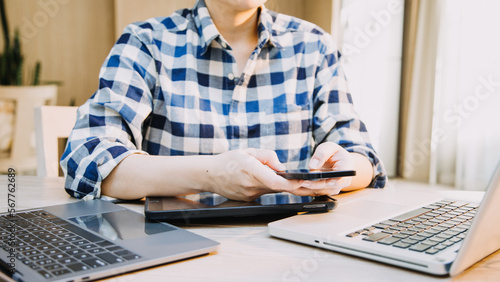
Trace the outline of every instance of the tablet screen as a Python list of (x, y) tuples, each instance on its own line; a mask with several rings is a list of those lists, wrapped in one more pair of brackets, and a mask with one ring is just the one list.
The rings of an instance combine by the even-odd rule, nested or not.
[(252, 202), (243, 202), (230, 200), (224, 197), (214, 193), (206, 192), (204, 193), (194, 194), (181, 197), (177, 197), (184, 199), (192, 201), (200, 204), (200, 207), (213, 207), (225, 204), (232, 204), (230, 205), (235, 206), (262, 205), (275, 205), (286, 204), (307, 203), (312, 201), (315, 197), (307, 196), (299, 196), (288, 193), (283, 193), (267, 194), (263, 195), (254, 201)]
[(146, 197), (145, 214), (147, 218), (156, 220), (169, 219), (201, 218), (227, 216), (247, 216), (278, 213), (293, 213), (309, 211), (314, 212), (325, 212), (332, 209), (335, 205), (335, 200), (326, 196), (317, 197), (305, 196), (299, 196), (288, 193), (275, 193), (263, 195), (254, 201), (248, 202), (231, 200), (214, 193), (207, 192), (177, 197)]

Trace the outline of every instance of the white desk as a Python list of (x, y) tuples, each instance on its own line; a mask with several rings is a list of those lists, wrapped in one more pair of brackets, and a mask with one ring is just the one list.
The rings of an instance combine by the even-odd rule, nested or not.
[[(221, 243), (219, 251), (212, 254), (106, 279), (104, 281), (239, 281), (403, 281), (500, 281), (500, 251), (496, 252), (457, 277), (435, 277), (350, 256), (319, 249), (270, 237), (267, 233), (267, 220), (236, 219), (230, 222), (213, 222), (209, 224), (183, 225), (181, 227)], [(64, 181), (60, 178), (50, 178), (46, 179), (34, 177), (17, 176), (16, 210), (77, 201), (69, 197), (63, 189)], [(442, 189), (442, 187), (431, 187), (427, 185), (398, 181), (391, 181), (387, 188), (382, 190), (366, 189), (362, 191), (347, 193), (337, 197), (339, 204), (363, 193), (390, 193), (391, 189)], [(5, 213), (7, 206), (7, 176), (0, 176), (0, 211)], [(463, 197), (469, 199), (481, 199), (483, 192), (458, 192)], [(130, 209), (143, 212), (143, 204), (123, 204)], [(441, 190), (445, 195), (452, 191)]]

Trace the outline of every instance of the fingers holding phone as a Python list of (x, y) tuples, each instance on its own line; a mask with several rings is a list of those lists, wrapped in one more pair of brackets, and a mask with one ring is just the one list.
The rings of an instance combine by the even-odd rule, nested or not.
[(299, 195), (305, 195), (310, 196), (312, 193), (314, 196), (323, 195), (334, 195), (339, 193), (342, 188), (349, 185), (351, 181), (347, 181), (352, 176), (356, 176), (356, 171), (352, 170), (335, 171), (311, 170), (288, 170), (286, 171), (277, 172), (277, 174), (287, 179), (294, 180), (303, 180), (300, 187), (296, 188), (292, 193)]
[[(311, 170), (328, 171), (354, 171), (356, 167), (355, 162), (352, 157), (351, 154), (339, 145), (332, 142), (326, 142), (319, 145), (313, 155), (310, 162), (309, 167)], [(329, 179), (320, 184), (318, 183), (315, 185), (324, 185), (333, 191), (334, 194), (338, 194), (343, 188), (348, 187), (351, 183), (352, 177), (347, 176), (354, 176), (356, 173), (349, 175), (340, 175), (334, 178)]]

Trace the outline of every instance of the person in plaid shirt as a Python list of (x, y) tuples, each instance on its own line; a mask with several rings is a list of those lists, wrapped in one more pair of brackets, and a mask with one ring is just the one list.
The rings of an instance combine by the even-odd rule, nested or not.
[[(332, 195), (344, 191), (368, 187), (383, 188), (387, 178), (381, 161), (372, 147), (367, 130), (355, 111), (337, 50), (330, 35), (311, 23), (267, 10), (264, 5), (265, 0), (199, 0), (192, 9), (181, 10), (167, 17), (154, 18), (127, 26), (104, 63), (99, 76), (99, 88), (89, 100), (79, 108), (76, 122), (61, 162), (66, 179), (65, 190), (75, 198), (95, 198), (104, 195), (125, 199), (135, 199), (151, 195), (159, 196), (178, 195), (208, 191), (236, 200), (252, 200), (265, 193), (288, 192), (298, 195)], [(353, 169), (357, 171), (357, 176), (315, 181), (289, 180), (277, 175), (276, 171), (299, 168), (344, 170)]]

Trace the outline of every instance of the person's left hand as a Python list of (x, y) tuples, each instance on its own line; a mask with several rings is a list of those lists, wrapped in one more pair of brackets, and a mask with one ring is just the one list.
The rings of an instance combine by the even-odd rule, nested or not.
[[(356, 167), (355, 162), (349, 152), (336, 143), (330, 142), (326, 142), (319, 145), (313, 155), (310, 161), (309, 168), (312, 170), (333, 170), (337, 171), (342, 170), (355, 170)], [(304, 181), (301, 186), (309, 189), (314, 188), (321, 190), (322, 194), (327, 191), (331, 192), (330, 195), (338, 194), (343, 188), (348, 187), (351, 183), (351, 177), (343, 177), (339, 178), (334, 178), (317, 181)]]

